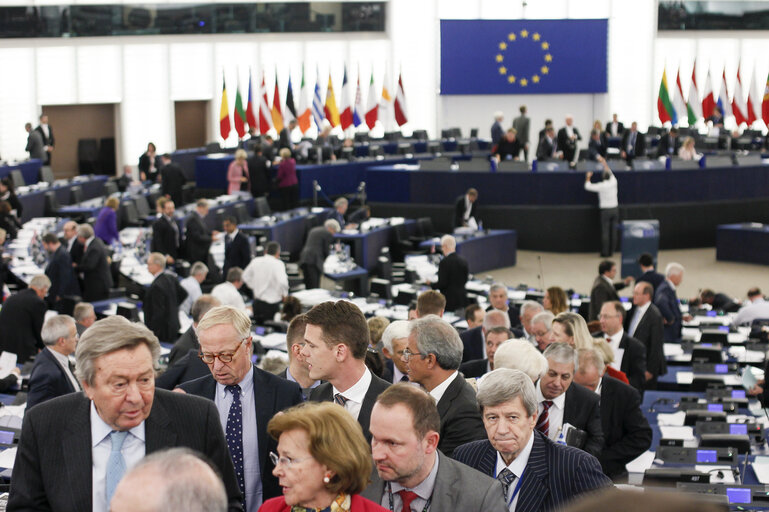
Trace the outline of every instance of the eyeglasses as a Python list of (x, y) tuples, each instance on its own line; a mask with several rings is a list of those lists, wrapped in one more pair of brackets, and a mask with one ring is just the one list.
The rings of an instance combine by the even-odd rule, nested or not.
[(420, 356), (423, 358), (430, 354), (425, 354), (417, 352), (411, 352), (408, 348), (403, 350), (402, 357), (405, 361), (409, 360), (411, 356)]
[(238, 350), (245, 344), (243, 343), (251, 338), (247, 337), (240, 340), (240, 342), (237, 347), (233, 352), (229, 353), (222, 353), (216, 354), (199, 352), (198, 356), (203, 362), (210, 365), (214, 363), (217, 358), (223, 363), (230, 363), (233, 359)]
[(312, 457), (308, 457), (300, 459), (292, 459), (288, 457), (279, 457), (275, 452), (270, 452), (269, 455), (270, 459), (275, 467), (282, 465), (286, 467), (286, 468), (290, 468), (292, 464), (302, 462), (311, 458)]

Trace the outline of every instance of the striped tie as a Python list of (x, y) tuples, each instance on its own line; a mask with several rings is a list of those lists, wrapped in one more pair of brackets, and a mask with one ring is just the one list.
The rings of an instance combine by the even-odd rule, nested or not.
[(543, 407), (543, 411), (539, 416), (536, 427), (535, 426), (536, 430), (540, 431), (544, 436), (549, 437), (549, 409), (553, 404), (553, 400), (544, 400), (542, 403)]
[(348, 400), (348, 399), (341, 394), (342, 393), (338, 393), (334, 395), (334, 401), (341, 406), (344, 407)]

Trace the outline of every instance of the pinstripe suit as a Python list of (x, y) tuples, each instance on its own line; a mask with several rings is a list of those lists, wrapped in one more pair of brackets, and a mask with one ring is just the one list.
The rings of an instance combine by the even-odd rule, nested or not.
[[(515, 512), (535, 512), (552, 510), (561, 507), (580, 494), (611, 485), (611, 480), (602, 473), (600, 465), (596, 458), (578, 449), (556, 444), (537, 431), (533, 431), (534, 441), (524, 475)], [(493, 477), (496, 465), (496, 451), (488, 440), (482, 440), (459, 446), (454, 453), (454, 459)]]

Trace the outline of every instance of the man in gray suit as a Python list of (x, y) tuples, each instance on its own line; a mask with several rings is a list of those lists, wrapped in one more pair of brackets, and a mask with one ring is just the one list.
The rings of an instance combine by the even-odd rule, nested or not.
[(529, 141), (530, 141), (529, 135), (530, 119), (526, 116), (527, 108), (525, 105), (520, 105), (520, 115), (513, 120), (513, 127), (517, 132), (517, 137), (523, 147), (524, 157), (525, 161), (528, 162)]
[(36, 159), (45, 160), (46, 158), (42, 134), (38, 131), (32, 129), (31, 123), (25, 123), (25, 129), (28, 133), (27, 145), (25, 150), (30, 153), (30, 159)]
[(326, 258), (329, 254), (329, 247), (333, 240), (333, 236), (341, 230), (339, 223), (333, 219), (327, 219), (323, 226), (312, 228), (308, 234), (306, 242), (301, 252), (299, 262), (304, 275), (304, 281), (306, 289), (318, 288), (323, 271), (323, 265)]
[(168, 447), (181, 446), (197, 450), (209, 458), (223, 476), (231, 511), (241, 511), (241, 496), (216, 407), (212, 402), (202, 398), (156, 389), (154, 383), (154, 372), (160, 353), (160, 343), (147, 327), (117, 315), (95, 322), (86, 332), (78, 344), (76, 355), (77, 374), (84, 391), (52, 399), (29, 410), (25, 415), (12, 477), (8, 510), (33, 510), (38, 511), (67, 510), (106, 512), (113, 493), (123, 475), (145, 455)]
[(464, 512), (507, 512), (500, 482), (445, 456), (437, 449), (439, 438), (440, 419), (434, 399), (422, 390), (405, 383), (399, 383), (390, 387), (378, 397), (371, 416), (372, 452), (376, 470), (372, 474), (372, 483), (362, 492), (362, 496), (381, 505), (389, 510), (460, 510)]

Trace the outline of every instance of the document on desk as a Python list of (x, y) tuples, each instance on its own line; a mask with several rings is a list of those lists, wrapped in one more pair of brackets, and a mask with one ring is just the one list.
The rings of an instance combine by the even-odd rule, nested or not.
[(5, 377), (9, 375), (14, 368), (16, 368), (17, 359), (17, 355), (13, 353), (4, 351), (0, 355), (0, 379)]
[(679, 344), (673, 343), (664, 343), (663, 348), (663, 352), (666, 357), (670, 357), (674, 356), (683, 355), (684, 351), (683, 347)]
[(657, 415), (657, 422), (660, 427), (665, 426), (684, 426), (686, 415), (686, 411), (679, 411), (675, 413), (661, 413)]
[(259, 338), (261, 345), (266, 349), (281, 349), (285, 352), (286, 346), (286, 333), (271, 333), (266, 335)]
[(679, 426), (663, 425), (659, 425), (660, 430), (662, 438), (669, 439), (674, 439), (687, 440), (694, 439), (694, 431), (693, 427), (687, 426)]
[(10, 469), (13, 468), (14, 463), (16, 456), (17, 448), (8, 448), (0, 453), (0, 468), (6, 468)]
[(746, 366), (742, 372), (741, 383), (743, 387), (747, 390), (753, 389), (757, 385), (758, 381), (756, 374), (754, 374), (752, 366)]
[(763, 484), (769, 484), (769, 456), (764, 456), (760, 455), (755, 457), (752, 467), (758, 481)]
[(626, 464), (626, 470), (630, 473), (643, 473), (653, 465), (655, 458), (655, 452), (651, 451), (646, 451), (639, 456), (635, 459)]

